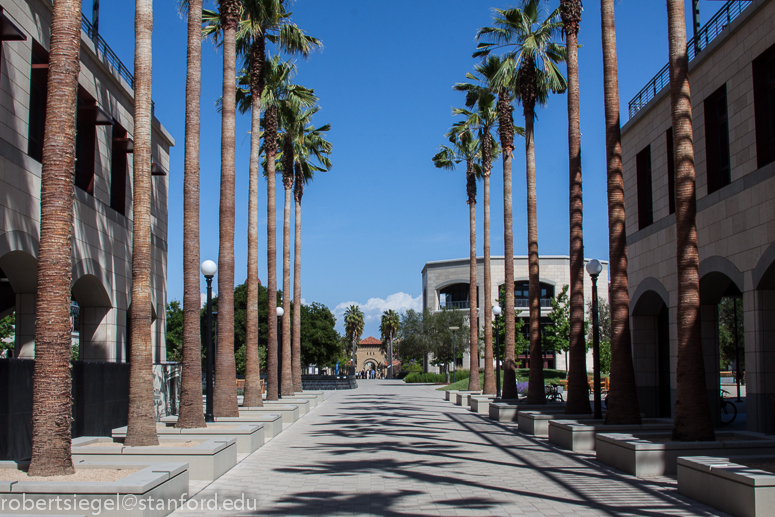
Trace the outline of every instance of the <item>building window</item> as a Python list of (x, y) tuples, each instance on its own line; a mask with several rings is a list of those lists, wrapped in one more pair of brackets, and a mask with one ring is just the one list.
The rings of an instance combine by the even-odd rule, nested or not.
[(775, 44), (752, 62), (754, 86), (755, 119), (756, 137), (757, 165), (761, 167), (775, 160)]
[(674, 148), (672, 127), (670, 127), (666, 133), (667, 164), (668, 186), (668, 196), (669, 214), (675, 213), (675, 176), (674, 157), (675, 150)]
[(28, 147), (27, 154), (37, 161), (42, 162), (43, 141), (44, 135), (46, 112), (48, 64), (49, 59), (48, 52), (38, 42), (33, 40), (31, 58), (31, 73), (28, 134)]
[(133, 141), (129, 138), (125, 129), (118, 124), (114, 124), (112, 131), (111, 181), (111, 190), (110, 205), (114, 210), (123, 215), (126, 215), (126, 194), (127, 172), (127, 154), (133, 152)]
[(707, 186), (707, 193), (709, 194), (731, 183), (731, 174), (729, 144), (728, 115), (727, 105), (726, 84), (721, 87), (704, 101), (705, 121), (706, 156)]
[(96, 136), (95, 127), (89, 116), (89, 108), (96, 104), (82, 88), (79, 88), (77, 104), (76, 139), (75, 184), (74, 185), (92, 195), (94, 194), (94, 162), (95, 142)]
[(653, 224), (653, 207), (652, 186), (650, 146), (648, 146), (636, 155), (637, 191), (638, 217), (639, 230)]

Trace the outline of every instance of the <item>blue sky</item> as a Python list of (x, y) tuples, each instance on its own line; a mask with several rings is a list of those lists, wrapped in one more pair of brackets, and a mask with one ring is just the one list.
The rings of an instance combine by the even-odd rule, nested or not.
[[(297, 0), (293, 6), (293, 22), (323, 42), (325, 50), (299, 62), (296, 82), (315, 89), (322, 108), (314, 123), (332, 125), (329, 139), (334, 145), (332, 171), (319, 175), (305, 190), (302, 208), (302, 298), (326, 304), (338, 317), (338, 329), (342, 331), (341, 314), (349, 303), (360, 303), (367, 316), (364, 334), (379, 337), (379, 317), (384, 309), (421, 308), (421, 270), (427, 261), (468, 257), (468, 209), (466, 203), (464, 169), (446, 171), (435, 169), (431, 160), (453, 120), (450, 108), (463, 105), (463, 94), (451, 90), (473, 67), (476, 29), (492, 24), (492, 7), (505, 8), (513, 3), (475, 0), (395, 0), (391, 2), (364, 2), (352, 0)], [(157, 116), (179, 144), (171, 150), (168, 252), (168, 300), (182, 299), (183, 161), (186, 53), (186, 21), (176, 12), (177, 1), (156, 0), (154, 10), (154, 96)], [(579, 42), (585, 246), (586, 257), (608, 259), (602, 68), (599, 1), (585, 0)], [(539, 252), (543, 255), (568, 255), (568, 221), (567, 96), (555, 94), (538, 113), (536, 136)], [(664, 0), (616, 2), (622, 124), (627, 120), (627, 103), (667, 61), (667, 14)], [(221, 92), (222, 54), (210, 41), (203, 42), (201, 165), (201, 258), (217, 260), (220, 156), (220, 117), (214, 105)], [(246, 279), (249, 139), (249, 116), (237, 117), (236, 282)], [(101, 1), (100, 32), (126, 65), (132, 69), (134, 1)], [(526, 214), (523, 141), (518, 139), (513, 172), (514, 248), (516, 255), (526, 254)], [(503, 255), (502, 172), (497, 162), (491, 180), (492, 255)], [(259, 278), (266, 284), (266, 210), (259, 208)], [(707, 21), (723, 3), (719, 1), (700, 0), (701, 21)], [(478, 250), (482, 253), (481, 183), (477, 206)], [(278, 231), (278, 265), (282, 264), (282, 231)], [(266, 206), (266, 187), (260, 189), (259, 207)], [(91, 0), (83, 0), (85, 14), (91, 16)], [(516, 107), (515, 122), (522, 126), (521, 107)], [(278, 210), (282, 205), (282, 186), (278, 181)], [(206, 7), (214, 8), (215, 0), (205, 0)], [(687, 0), (687, 16), (691, 16), (691, 0)], [(560, 0), (545, 2), (554, 9)]]

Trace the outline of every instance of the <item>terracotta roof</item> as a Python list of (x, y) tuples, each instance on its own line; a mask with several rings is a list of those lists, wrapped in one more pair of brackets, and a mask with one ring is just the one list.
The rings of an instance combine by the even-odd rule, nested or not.
[(382, 345), (381, 341), (371, 336), (370, 336), (360, 341), (359, 345)]

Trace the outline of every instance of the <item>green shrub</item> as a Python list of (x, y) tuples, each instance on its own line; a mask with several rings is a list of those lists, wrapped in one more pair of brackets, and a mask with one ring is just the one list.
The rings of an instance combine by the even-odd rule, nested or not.
[[(404, 382), (409, 383), (446, 383), (447, 374), (425, 373), (414, 372), (409, 374), (404, 378)], [(458, 381), (469, 378), (470, 374), (470, 370), (458, 370), (455, 375), (456, 380)], [(450, 374), (450, 381), (452, 378), (452, 374)]]

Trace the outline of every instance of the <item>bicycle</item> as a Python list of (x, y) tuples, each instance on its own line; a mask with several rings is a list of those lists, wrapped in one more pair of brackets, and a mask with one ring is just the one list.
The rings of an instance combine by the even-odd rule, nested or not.
[(560, 402), (564, 401), (562, 393), (558, 385), (556, 384), (552, 384), (545, 387), (546, 389), (547, 400), (552, 401), (560, 401)]
[(733, 422), (737, 415), (737, 408), (735, 404), (729, 401), (724, 398), (725, 395), (730, 396), (732, 395), (726, 390), (722, 389), (720, 391), (720, 420), (722, 425), (727, 425)]

